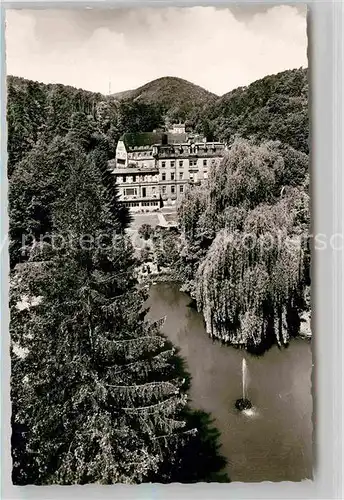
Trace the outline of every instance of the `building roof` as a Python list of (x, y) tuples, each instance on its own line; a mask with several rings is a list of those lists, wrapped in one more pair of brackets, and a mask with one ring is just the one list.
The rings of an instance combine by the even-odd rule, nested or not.
[(170, 144), (177, 144), (186, 143), (188, 139), (188, 134), (184, 133), (169, 133), (167, 134), (168, 138), (167, 143)]
[(160, 132), (142, 132), (138, 133), (126, 133), (119, 139), (124, 142), (126, 147), (132, 148), (149, 146), (158, 145), (162, 145), (164, 142), (163, 138), (167, 136), (167, 141), (164, 143), (167, 144), (186, 143), (188, 138), (188, 134), (184, 133), (178, 134), (174, 133)]
[(132, 149), (143, 149), (152, 147), (154, 145), (161, 146), (188, 145), (188, 141), (194, 144), (202, 147), (203, 146), (212, 147), (209, 145), (224, 145), (217, 141), (213, 141), (206, 143), (203, 142), (201, 136), (197, 134), (191, 135), (187, 133), (152, 132), (140, 132), (138, 133), (126, 133), (119, 139), (122, 140), (127, 148)]
[(160, 144), (162, 140), (162, 133), (156, 132), (157, 133), (151, 132), (141, 132), (139, 133), (126, 133), (120, 138), (125, 144), (128, 147), (152, 146), (154, 144)]
[(147, 174), (154, 173), (154, 174), (158, 173), (158, 169), (156, 166), (148, 167), (129, 166), (124, 168), (113, 166), (109, 163), (110, 168), (112, 166), (112, 171), (110, 172), (116, 175), (124, 175)]

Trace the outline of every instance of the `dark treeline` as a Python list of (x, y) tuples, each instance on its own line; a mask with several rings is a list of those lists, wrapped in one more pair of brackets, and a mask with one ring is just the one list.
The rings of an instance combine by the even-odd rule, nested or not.
[(189, 376), (177, 351), (161, 333), (161, 323), (146, 323), (144, 305), (147, 296), (136, 280), (137, 264), (131, 244), (124, 231), (130, 220), (128, 211), (120, 205), (116, 188), (107, 172), (107, 160), (113, 153), (117, 139), (122, 132), (151, 128), (159, 123), (160, 116), (155, 107), (131, 102), (116, 103), (99, 95), (58, 85), (44, 85), (9, 77), (8, 102), (9, 195), (11, 282), (10, 292), (12, 377), (11, 382), (13, 480), (14, 484), (135, 483), (146, 481), (165, 482), (228, 481), (227, 475), (220, 473), (226, 462), (219, 454), (218, 435), (208, 415), (192, 411), (188, 405)]
[(163, 77), (152, 81), (136, 89), (118, 93), (113, 96), (117, 99), (131, 99), (139, 103), (159, 105), (166, 121), (172, 123), (175, 121), (183, 121), (187, 120), (191, 117), (200, 117), (208, 104), (216, 102), (217, 96), (199, 86), (180, 78), (172, 77)]

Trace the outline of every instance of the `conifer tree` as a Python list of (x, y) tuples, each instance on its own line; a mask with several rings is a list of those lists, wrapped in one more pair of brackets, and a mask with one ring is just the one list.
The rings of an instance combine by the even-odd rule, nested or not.
[[(10, 180), (9, 191), (10, 233), (10, 258), (12, 267), (17, 263), (26, 259), (25, 253), (22, 248), (25, 241), (29, 243), (43, 235), (54, 231), (54, 221), (52, 215), (53, 208), (58, 200), (63, 198), (68, 180), (70, 165), (74, 165), (80, 155), (86, 162), (86, 158), (81, 143), (73, 143), (67, 138), (57, 137), (48, 144), (41, 142), (34, 147), (17, 166)], [(128, 209), (120, 204), (117, 187), (112, 176), (107, 169), (107, 163), (106, 148), (102, 148), (103, 144), (100, 140), (99, 146), (90, 153), (89, 157), (92, 162), (92, 168), (100, 173), (95, 179), (105, 187), (112, 212), (114, 218), (119, 217), (121, 229), (125, 229), (130, 221)]]
[[(13, 443), (25, 442), (25, 450), (13, 449), (15, 482), (42, 484), (56, 483), (63, 484), (98, 482), (106, 484), (115, 482), (136, 483), (152, 477), (159, 478), (159, 464), (173, 463), (182, 447), (196, 437), (196, 429), (187, 423), (187, 407), (186, 380), (181, 377), (175, 350), (160, 332), (160, 324), (147, 324), (142, 306), (145, 295), (137, 286), (134, 270), (136, 264), (130, 244), (120, 230), (120, 222), (114, 217), (109, 197), (92, 162), (81, 153), (66, 168), (65, 192), (54, 206), (52, 217), (55, 233), (43, 244), (34, 243), (30, 248), (29, 259), (13, 271), (11, 294), (13, 315), (11, 325), (12, 353), (15, 360), (12, 376), (12, 396), (15, 401), (14, 427), (17, 431)], [(163, 474), (167, 482), (173, 471), (172, 464)], [(15, 356), (19, 349), (22, 357)]]

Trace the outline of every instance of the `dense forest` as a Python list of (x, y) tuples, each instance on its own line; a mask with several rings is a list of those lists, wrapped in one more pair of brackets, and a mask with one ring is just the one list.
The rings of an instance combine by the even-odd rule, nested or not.
[(107, 160), (112, 155), (117, 139), (122, 132), (153, 128), (162, 120), (155, 106), (129, 102), (118, 103), (99, 95), (58, 85), (46, 85), (9, 77), (8, 82), (8, 153), (11, 285), (10, 291), (12, 376), (11, 380), (13, 481), (17, 485), (31, 484), (138, 483), (143, 481), (166, 482), (229, 481), (221, 471), (227, 462), (219, 453), (219, 433), (214, 427), (210, 415), (191, 410), (188, 403), (189, 374), (176, 349), (161, 333), (161, 322), (147, 323), (144, 305), (147, 296), (135, 277), (137, 264), (130, 241), (124, 231), (130, 221), (130, 214), (118, 201), (117, 189), (107, 171)]
[(186, 120), (193, 116), (199, 116), (207, 106), (216, 102), (217, 96), (201, 87), (194, 84), (183, 79), (174, 77), (163, 77), (152, 81), (136, 89), (117, 93), (112, 96), (117, 100), (130, 99), (138, 103), (158, 105), (163, 113), (165, 120), (171, 122), (175, 121)]
[(8, 155), (8, 173), (10, 177), (16, 165), (36, 146), (40, 148), (41, 144), (48, 144), (56, 137), (66, 137), (69, 133), (69, 138), (73, 141), (73, 134), (84, 135), (84, 148), (88, 151), (99, 150), (110, 158), (114, 157), (116, 147), (119, 137), (126, 132), (136, 132), (144, 130), (152, 130), (162, 125), (162, 115), (160, 105), (140, 103), (130, 99), (118, 101), (111, 97), (59, 84), (44, 84), (17, 77), (8, 76), (7, 81), (7, 93)]
[(236, 137), (240, 137), (253, 139), (258, 143), (264, 140), (278, 140), (291, 146), (295, 149), (305, 153), (309, 152), (308, 83), (306, 69), (301, 68), (294, 70), (288, 70), (274, 75), (270, 75), (247, 86), (236, 89), (222, 96), (213, 104), (209, 105), (204, 113), (203, 127), (205, 132), (213, 134), (216, 138), (232, 144)]
[(187, 125), (206, 135), (210, 140), (214, 138), (230, 144), (238, 137), (254, 139), (258, 143), (263, 140), (279, 140), (305, 153), (309, 152), (308, 135), (309, 130), (308, 121), (308, 90), (307, 69), (300, 68), (286, 71), (273, 75), (269, 75), (245, 87), (238, 88), (219, 97), (191, 83), (178, 78), (166, 77), (155, 80), (134, 90), (125, 91), (112, 96), (119, 101), (130, 99), (137, 103), (144, 104), (152, 104), (158, 106), (163, 114), (164, 120), (169, 122), (181, 120), (185, 120)]

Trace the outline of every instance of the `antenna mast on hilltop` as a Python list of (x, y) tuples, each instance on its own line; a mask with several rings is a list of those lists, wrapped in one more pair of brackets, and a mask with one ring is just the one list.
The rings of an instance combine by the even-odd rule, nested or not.
[(109, 78), (109, 97), (111, 94), (111, 78)]

